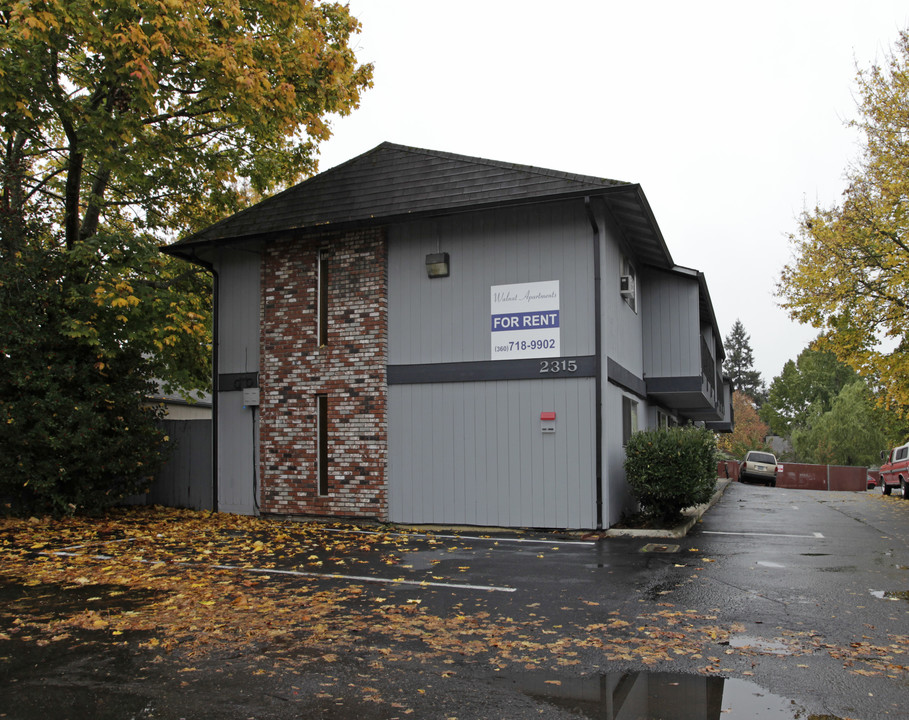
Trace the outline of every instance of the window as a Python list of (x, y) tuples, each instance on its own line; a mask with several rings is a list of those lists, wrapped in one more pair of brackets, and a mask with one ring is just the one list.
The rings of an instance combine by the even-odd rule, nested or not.
[(319, 394), (317, 398), (317, 426), (316, 430), (317, 462), (318, 495), (328, 495), (328, 395)]
[(620, 292), (623, 300), (632, 310), (636, 312), (636, 275), (634, 267), (627, 258), (623, 256), (621, 265)]
[(661, 410), (657, 410), (657, 425), (658, 429), (668, 429), (670, 426), (670, 419), (668, 415)]
[(328, 290), (329, 286), (328, 257), (328, 252), (325, 250), (320, 250), (318, 256), (317, 276), (318, 288), (318, 300), (317, 327), (318, 345), (321, 347), (327, 345), (328, 315)]
[(749, 462), (766, 463), (764, 464), (776, 465), (776, 458), (773, 454), (750, 451), (746, 454), (746, 458)]
[(623, 446), (627, 444), (632, 434), (638, 430), (638, 402), (626, 396), (623, 396), (622, 409), (623, 435)]

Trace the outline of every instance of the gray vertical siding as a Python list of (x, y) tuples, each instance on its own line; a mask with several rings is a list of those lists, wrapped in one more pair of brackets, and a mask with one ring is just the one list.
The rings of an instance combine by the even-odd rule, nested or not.
[[(594, 383), (592, 378), (577, 379), (502, 381), (482, 383), (456, 383), (391, 386), (389, 390), (390, 481), (390, 520), (405, 523), (446, 523), (470, 525), (584, 528), (595, 527), (594, 454)], [(557, 412), (556, 433), (541, 433), (540, 412), (550, 410)]]
[[(512, 209), (453, 217), (443, 220), (412, 222), (389, 229), (389, 365), (489, 360), (490, 356), (490, 289), (493, 285), (552, 280), (560, 280), (561, 337), (562, 355), (589, 355), (594, 353), (592, 248), (591, 229), (581, 201), (524, 209)], [(451, 254), (451, 278), (430, 280), (426, 277), (425, 255), (437, 251)]]
[[(586, 528), (596, 527), (594, 387), (593, 378), (571, 378), (393, 385), (389, 387), (389, 517), (394, 522), (506, 526)], [(487, 361), (490, 357), (490, 288), (495, 285), (560, 280), (560, 337), (562, 357), (594, 355), (592, 231), (581, 199), (572, 202), (522, 209), (509, 209), (403, 224), (389, 230), (389, 365)], [(450, 253), (451, 277), (440, 280), (427, 279), (424, 264), (426, 254), (439, 251)], [(556, 434), (541, 433), (540, 412), (557, 412)]]
[(597, 220), (603, 232), (603, 245), (601, 254), (603, 343), (602, 354), (604, 364), (608, 356), (638, 376), (642, 375), (643, 349), (642, 318), (649, 299), (648, 286), (643, 268), (634, 262), (637, 279), (636, 288), (635, 309), (631, 308), (620, 295), (620, 283), (623, 256), (627, 255), (613, 238), (619, 235), (607, 217), (600, 216)]
[(647, 305), (643, 312), (644, 330), (644, 370), (649, 377), (679, 377), (700, 375), (700, 349), (698, 284), (696, 280), (667, 273), (654, 272), (647, 275)]
[[(221, 251), (216, 259), (215, 268), (219, 275), (218, 371), (220, 375), (258, 372), (259, 365), (260, 256), (256, 253), (241, 251)], [(218, 511), (253, 515), (256, 511), (257, 411), (243, 406), (242, 392), (231, 388), (219, 388), (217, 408), (218, 416)]]
[(125, 505), (155, 505), (202, 510), (213, 510), (212, 485), (212, 419), (174, 420), (160, 420), (160, 426), (169, 438), (166, 457), (158, 473), (148, 490), (142, 494), (127, 497), (121, 502)]
[(625, 454), (623, 443), (623, 412), (622, 401), (623, 397), (630, 397), (639, 403), (638, 408), (639, 429), (645, 429), (649, 410), (648, 404), (642, 399), (626, 392), (614, 385), (606, 383), (604, 394), (604, 476), (609, 479), (604, 485), (604, 497), (603, 524), (607, 527), (619, 521), (624, 511), (632, 510), (637, 506), (625, 478), (624, 466)]
[(258, 440), (257, 420), (252, 409), (242, 407), (242, 393), (238, 392), (219, 393), (218, 492), (218, 511), (239, 514), (256, 514), (257, 465), (256, 461)]
[(219, 276), (219, 337), (218, 356), (219, 372), (224, 374), (254, 372), (258, 370), (259, 352), (260, 257), (257, 253), (238, 251), (220, 251), (214, 267)]
[(202, 510), (213, 510), (211, 477), (212, 467), (212, 420), (186, 420), (182, 421), (166, 420), (161, 422), (172, 444), (171, 453), (147, 495), (146, 504), (157, 504), (169, 507), (181, 507)]
[[(603, 330), (601, 357), (604, 368), (611, 362), (616, 363), (633, 378), (644, 382), (644, 355), (646, 346), (644, 317), (653, 310), (652, 285), (648, 272), (635, 257), (632, 249), (619, 242), (621, 235), (608, 216), (602, 216), (597, 219), (604, 233), (601, 253), (602, 281), (602, 308)], [(647, 404), (645, 399), (624, 387), (603, 380), (603, 405), (602, 452), (603, 494), (602, 523), (607, 527), (619, 521), (623, 512), (634, 510), (635, 503), (625, 479), (624, 465), (625, 453), (623, 443), (623, 397), (629, 397), (638, 403), (639, 429), (647, 427)], [(624, 258), (630, 261), (636, 273), (636, 290), (634, 309), (621, 297), (620, 282)]]

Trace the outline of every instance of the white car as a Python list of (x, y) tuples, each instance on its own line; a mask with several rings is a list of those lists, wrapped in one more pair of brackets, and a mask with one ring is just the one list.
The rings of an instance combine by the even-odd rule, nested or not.
[(776, 486), (778, 466), (776, 458), (773, 454), (761, 451), (749, 451), (740, 465), (739, 472), (739, 482), (745, 482), (752, 481), (764, 484), (771, 488)]

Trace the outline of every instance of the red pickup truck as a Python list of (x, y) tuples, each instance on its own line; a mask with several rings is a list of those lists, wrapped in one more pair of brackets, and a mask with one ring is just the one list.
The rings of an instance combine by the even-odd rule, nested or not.
[(884, 495), (890, 495), (894, 488), (900, 488), (904, 498), (909, 498), (909, 492), (906, 491), (909, 484), (909, 443), (906, 444), (895, 448), (887, 456), (883, 451), (880, 456), (884, 461), (879, 471), (879, 483)]

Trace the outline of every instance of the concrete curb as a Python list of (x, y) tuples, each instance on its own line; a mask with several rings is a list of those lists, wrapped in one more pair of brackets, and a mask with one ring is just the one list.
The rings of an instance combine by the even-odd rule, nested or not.
[(683, 522), (672, 528), (611, 528), (602, 533), (602, 537), (643, 537), (666, 538), (680, 538), (685, 536), (694, 524), (698, 522), (705, 512), (717, 502), (727, 488), (731, 480), (720, 477), (717, 483), (717, 487), (711, 499), (705, 503), (688, 509), (683, 512), (685, 518)]

